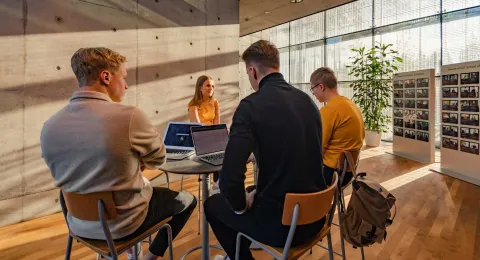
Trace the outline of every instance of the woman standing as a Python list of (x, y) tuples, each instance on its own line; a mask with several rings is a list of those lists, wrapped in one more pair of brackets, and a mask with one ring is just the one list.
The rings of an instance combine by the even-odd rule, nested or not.
[(188, 105), (188, 110), (189, 120), (192, 122), (197, 122), (202, 123), (205, 125), (220, 124), (220, 112), (219, 105), (218, 101), (214, 97), (214, 91), (215, 87), (213, 79), (211, 77), (203, 75), (198, 78), (197, 81), (194, 96)]

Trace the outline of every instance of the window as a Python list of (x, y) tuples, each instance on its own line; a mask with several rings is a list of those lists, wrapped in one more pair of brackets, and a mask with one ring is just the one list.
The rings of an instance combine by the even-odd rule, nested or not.
[[(348, 75), (349, 71), (346, 67), (351, 62), (349, 58), (353, 55), (351, 48), (365, 47), (369, 48), (376, 42), (392, 44), (404, 59), (404, 63), (400, 65), (399, 72), (403, 72), (435, 68), (437, 77), (436, 88), (440, 88), (440, 70), (442, 65), (480, 60), (480, 0), (359, 0), (262, 31), (251, 35), (251, 38), (241, 40), (240, 49), (255, 39), (267, 39), (276, 44), (280, 51), (281, 71), (290, 83), (310, 95), (318, 107), (322, 106), (310, 92), (309, 78), (312, 72), (319, 67), (328, 66), (334, 70), (339, 81), (339, 90), (342, 95), (352, 98), (354, 92), (349, 86), (354, 78)], [(436, 138), (439, 146), (440, 134), (440, 91), (436, 91)], [(251, 93), (251, 88), (247, 78), (241, 77), (241, 93)], [(382, 137), (387, 140), (392, 138), (391, 131)]]
[(343, 5), (339, 7), (332, 9), (326, 11), (326, 19), (327, 37), (331, 37), (345, 34), (363, 30), (368, 29), (372, 27), (372, 0), (359, 0), (349, 4)]
[(309, 83), (311, 73), (324, 65), (324, 46), (323, 41), (318, 41), (316, 42), (302, 44), (291, 47), (290, 54), (290, 83)]
[(294, 45), (314, 41), (319, 40), (324, 38), (324, 11), (298, 20), (292, 21), (290, 24), (290, 31), (291, 29), (290, 37), (290, 41), (291, 45)]

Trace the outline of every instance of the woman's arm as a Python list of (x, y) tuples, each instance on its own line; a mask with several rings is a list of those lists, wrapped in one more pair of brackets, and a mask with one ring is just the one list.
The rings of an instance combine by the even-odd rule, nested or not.
[(200, 119), (198, 113), (198, 108), (196, 107), (189, 107), (188, 110), (188, 114), (190, 122), (195, 122), (199, 123), (200, 121)]
[(213, 124), (219, 124), (220, 122), (220, 113), (219, 104), (217, 100), (213, 101), (216, 103), (214, 103), (215, 109), (215, 116)]

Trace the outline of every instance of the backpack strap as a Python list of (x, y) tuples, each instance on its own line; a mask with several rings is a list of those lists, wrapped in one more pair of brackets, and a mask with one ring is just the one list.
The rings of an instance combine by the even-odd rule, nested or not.
[[(358, 165), (359, 159), (359, 155), (357, 155), (357, 160), (355, 161), (354, 159), (351, 151), (344, 151), (345, 157), (347, 160), (349, 168), (350, 168), (353, 175), (353, 178), (357, 178), (356, 169)], [(354, 151), (357, 153), (360, 153), (358, 152)]]

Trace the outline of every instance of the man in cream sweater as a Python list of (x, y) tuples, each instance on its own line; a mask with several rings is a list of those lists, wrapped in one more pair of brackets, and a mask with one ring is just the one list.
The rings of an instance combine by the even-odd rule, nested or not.
[[(128, 87), (126, 82), (127, 74), (125, 66), (126, 61), (125, 57), (107, 48), (81, 48), (72, 56), (71, 65), (79, 83), (80, 89), (74, 93), (67, 105), (45, 122), (41, 135), (42, 154), (58, 186), (69, 192), (84, 194), (112, 190), (118, 217), (108, 222), (114, 239), (127, 238), (140, 234), (167, 217), (174, 216), (170, 222), (175, 237), (188, 220), (196, 205), (196, 198), (188, 193), (172, 191), (166, 188), (152, 187), (147, 179), (141, 173), (144, 168), (153, 169), (166, 161), (166, 155), (164, 143), (144, 112), (135, 107), (120, 104)], [(100, 222), (80, 220), (68, 214), (67, 219), (70, 229), (78, 236), (94, 239), (105, 239)], [(166, 230), (162, 230), (154, 240), (145, 259), (156, 259), (162, 257), (168, 246)]]

